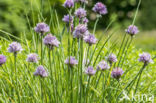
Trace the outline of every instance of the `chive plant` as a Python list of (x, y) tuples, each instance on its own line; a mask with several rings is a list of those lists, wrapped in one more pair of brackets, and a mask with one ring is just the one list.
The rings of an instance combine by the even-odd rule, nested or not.
[[(0, 99), (4, 99), (4, 102), (27, 103), (79, 103), (103, 103), (108, 102), (112, 103), (128, 101), (121, 101), (122, 96), (125, 91), (129, 94), (130, 92), (134, 92), (135, 95), (140, 91), (139, 86), (143, 72), (149, 64), (153, 62), (154, 58), (148, 53), (143, 53), (139, 55), (139, 61), (144, 63), (141, 68), (139, 63), (135, 64), (135, 66), (129, 62), (126, 65), (125, 61), (132, 61), (127, 58), (133, 40), (135, 36), (139, 31), (136, 25), (134, 25), (137, 13), (140, 6), (141, 0), (140, 0), (132, 23), (125, 31), (120, 47), (117, 47), (116, 39), (112, 44), (111, 40), (115, 33), (110, 34), (105, 38), (104, 34), (107, 34), (109, 28), (114, 21), (113, 19), (106, 28), (103, 34), (96, 38), (96, 31), (98, 23), (101, 19), (101, 17), (107, 15), (108, 11), (106, 5), (100, 2), (96, 3), (92, 9), (96, 14), (96, 20), (94, 24), (93, 32), (91, 33), (88, 27), (87, 11), (86, 8), (87, 4), (87, 0), (66, 0), (63, 5), (68, 14), (65, 15), (62, 20), (64, 23), (63, 27), (60, 26), (59, 20), (57, 16), (57, 13), (50, 8), (51, 14), (50, 22), (49, 23), (44, 19), (44, 15), (41, 15), (44, 11), (43, 7), (44, 5), (42, 4), (41, 10), (39, 18), (40, 23), (36, 23), (36, 26), (32, 32), (32, 41), (27, 40), (27, 36), (24, 36), (25, 42), (22, 38), (15, 37), (8, 33), (4, 32), (8, 36), (10, 36), (19, 41), (20, 43), (16, 42), (12, 42), (9, 46), (8, 51), (14, 54), (14, 62), (7, 52), (0, 51), (4, 55), (0, 55), (0, 66), (3, 70), (1, 75), (2, 79), (0, 82), (2, 96)], [(129, 78), (127, 76), (129, 69), (135, 68), (134, 67), (142, 69), (138, 70), (134, 77)], [(3, 45), (6, 50), (5, 46), (9, 43)], [(38, 49), (38, 45), (40, 45), (40, 49)], [(30, 63), (35, 63), (31, 66)], [(127, 66), (128, 65), (132, 66), (132, 68)], [(23, 50), (21, 54), (19, 52)], [(125, 78), (128, 78), (126, 81)]]

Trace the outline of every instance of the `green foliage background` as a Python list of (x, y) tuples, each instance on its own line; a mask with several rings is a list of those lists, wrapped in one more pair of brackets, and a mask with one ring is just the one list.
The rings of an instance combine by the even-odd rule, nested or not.
[[(0, 0), (0, 29), (1, 29), (14, 34), (15, 35), (19, 35), (20, 33), (24, 31), (28, 31), (28, 22), (26, 17), (28, 17), (30, 21), (31, 24), (35, 25), (35, 22), (38, 22), (38, 15), (39, 11), (43, 10), (43, 16), (46, 17), (46, 21), (49, 21), (50, 15), (50, 11), (49, 7), (56, 9), (60, 19), (62, 18), (64, 14), (67, 14), (62, 6), (62, 5), (65, 0)], [(99, 28), (101, 27), (102, 28), (109, 23), (111, 18), (116, 18), (116, 22), (115, 25), (117, 26), (124, 27), (130, 24), (135, 10), (138, 2), (138, 0), (108, 0), (102, 1), (104, 0), (98, 0), (106, 4), (109, 12), (107, 16), (103, 17), (103, 19), (101, 20)], [(155, 14), (156, 6), (156, 1), (154, 0), (142, 0), (142, 2), (137, 22), (143, 30), (148, 30), (155, 29), (156, 25), (156, 12)], [(89, 0), (88, 6), (86, 7), (90, 9), (89, 14), (90, 23), (89, 27), (92, 27), (93, 22), (94, 18), (94, 14), (91, 10), (93, 6), (97, 1), (97, 0), (92, 0), (94, 1)], [(42, 1), (43, 5), (41, 7), (41, 3)]]

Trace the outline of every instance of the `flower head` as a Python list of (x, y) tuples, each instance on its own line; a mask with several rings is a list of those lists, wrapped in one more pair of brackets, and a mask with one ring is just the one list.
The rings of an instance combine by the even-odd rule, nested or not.
[(84, 37), (84, 41), (90, 45), (91, 47), (92, 44), (96, 44), (97, 40), (94, 35), (90, 34)]
[(39, 59), (37, 54), (36, 53), (32, 53), (28, 55), (26, 61), (29, 62), (34, 62), (34, 63), (38, 62), (38, 58)]
[(6, 56), (2, 55), (0, 55), (0, 66), (5, 63), (7, 59)]
[(69, 20), (71, 24), (73, 21), (73, 16), (65, 15), (64, 14), (64, 18), (62, 20), (68, 24), (69, 24)]
[(66, 8), (73, 8), (74, 6), (74, 0), (66, 0), (64, 4), (62, 5)]
[(34, 73), (35, 76), (47, 77), (48, 75), (48, 74), (45, 69), (41, 64), (40, 67), (39, 65)]
[(78, 64), (78, 62), (75, 58), (75, 57), (70, 56), (70, 59), (69, 57), (65, 60), (65, 64), (67, 64), (72, 67), (73, 67), (73, 66)]
[(75, 29), (73, 33), (74, 38), (82, 38), (87, 35), (89, 34), (87, 26), (83, 24), (79, 24), (79, 25), (75, 27)]
[(21, 43), (13, 42), (9, 45), (8, 50), (8, 52), (12, 53), (16, 53), (22, 51), (23, 50), (20, 44)]
[(139, 61), (142, 62), (147, 63), (145, 64), (151, 63), (154, 61), (151, 59), (151, 55), (149, 53), (145, 53), (145, 52), (139, 55), (140, 56)]
[(113, 71), (111, 72), (111, 76), (116, 79), (119, 80), (122, 75), (124, 72), (121, 68), (117, 68), (113, 69)]
[(138, 33), (139, 32), (138, 28), (134, 25), (130, 25), (125, 31), (126, 31), (126, 33), (130, 34), (132, 36)]
[(103, 3), (99, 2), (95, 4), (93, 8), (93, 11), (101, 15), (104, 15), (108, 13), (106, 12), (108, 12), (106, 7)]
[(96, 73), (96, 69), (95, 71), (94, 68), (91, 66), (90, 66), (86, 69), (85, 73), (90, 76), (94, 75)]
[(109, 62), (109, 63), (113, 64), (111, 63), (117, 62), (117, 58), (116, 55), (112, 54), (110, 54), (107, 59)]
[(55, 36), (52, 36), (52, 34), (47, 34), (43, 40), (44, 44), (46, 45), (51, 49), (53, 49), (53, 47), (58, 47), (60, 43)]
[(109, 69), (110, 67), (107, 63), (107, 62), (103, 60), (98, 64), (97, 69), (98, 70), (103, 70), (101, 71)]
[(40, 33), (43, 35), (43, 33), (49, 32), (50, 30), (49, 26), (43, 22), (42, 23), (38, 23), (36, 27), (34, 28), (35, 32)]
[(75, 12), (76, 17), (81, 18), (79, 19), (86, 17), (86, 10), (82, 8), (78, 8)]

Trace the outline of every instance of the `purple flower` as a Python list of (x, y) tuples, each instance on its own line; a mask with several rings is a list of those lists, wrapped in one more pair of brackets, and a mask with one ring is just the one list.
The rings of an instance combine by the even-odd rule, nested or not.
[(73, 8), (74, 6), (74, 0), (66, 0), (64, 4), (62, 5), (66, 8)]
[(89, 2), (86, 0), (75, 0), (75, 2), (87, 3)]
[(70, 23), (74, 22), (73, 21), (73, 17), (72, 15), (69, 19), (69, 15), (64, 15), (64, 18), (62, 20), (68, 24), (69, 24), (69, 20), (70, 18)]
[(84, 17), (86, 17), (86, 10), (82, 8), (78, 8), (75, 12), (74, 15), (75, 13), (76, 17), (80, 18), (80, 19)]
[(125, 31), (126, 31), (126, 33), (130, 34), (132, 36), (138, 33), (139, 32), (138, 28), (134, 25), (130, 25)]
[(26, 60), (27, 62), (31, 62), (35, 63), (38, 62), (39, 59), (37, 54), (36, 53), (32, 53), (28, 55)]
[(103, 60), (98, 64), (97, 69), (98, 70), (103, 70), (101, 71), (109, 69), (111, 67), (107, 64), (108, 63)]
[(116, 68), (112, 70), (111, 75), (112, 77), (118, 80), (119, 80), (121, 76), (124, 72), (121, 68)]
[(75, 26), (75, 29), (73, 33), (74, 38), (82, 38), (87, 35), (89, 34), (87, 26), (83, 24), (79, 24), (76, 28)]
[(47, 77), (48, 75), (48, 74), (42, 65), (40, 65), (40, 67), (39, 65), (34, 73), (35, 76)]
[(0, 66), (1, 66), (5, 63), (7, 59), (6, 56), (2, 55), (0, 55)]
[(94, 35), (90, 34), (84, 37), (84, 41), (90, 45), (91, 47), (92, 44), (96, 44), (97, 40)]
[(101, 15), (104, 15), (108, 13), (106, 12), (108, 12), (106, 7), (103, 3), (99, 2), (95, 4), (93, 8), (93, 11)]
[(20, 44), (21, 43), (13, 42), (9, 45), (8, 50), (8, 52), (12, 53), (16, 53), (22, 51), (23, 50)]
[(139, 59), (140, 62), (143, 62), (147, 64), (149, 63), (153, 63), (153, 59), (152, 61), (151, 56), (149, 53), (145, 53), (145, 52), (139, 55), (140, 58)]
[(87, 17), (83, 18), (82, 22), (84, 23), (82, 24), (86, 24), (90, 21), (86, 18)]
[(60, 42), (59, 42), (55, 36), (52, 36), (52, 34), (47, 34), (43, 40), (44, 44), (46, 45), (51, 49), (53, 49), (53, 47), (59, 47)]
[(96, 73), (96, 69), (95, 71), (94, 68), (91, 66), (90, 66), (86, 69), (85, 73), (90, 76), (94, 75)]
[(49, 26), (46, 24), (42, 22), (43, 23), (38, 23), (36, 27), (34, 28), (35, 32), (40, 33), (41, 33), (42, 36), (44, 32), (45, 33), (50, 31), (50, 30)]
[(75, 57), (70, 56), (70, 59), (69, 57), (65, 60), (65, 64), (67, 64), (72, 67), (73, 67), (73, 66), (78, 64), (78, 62), (75, 58)]
[(110, 54), (107, 59), (109, 62), (111, 64), (115, 62), (117, 62), (117, 58), (116, 55), (112, 54)]

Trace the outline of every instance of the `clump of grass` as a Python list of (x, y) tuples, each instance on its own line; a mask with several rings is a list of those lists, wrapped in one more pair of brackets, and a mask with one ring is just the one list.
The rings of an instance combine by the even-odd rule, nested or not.
[[(9, 49), (8, 47), (9, 52), (13, 52), (14, 56), (6, 51), (9, 43), (13, 41), (8, 40), (2, 37), (1, 44), (3, 41), (2, 49), (0, 50), (1, 56), (0, 54), (1, 79), (0, 84), (1, 89), (0, 90), (2, 95), (1, 97), (2, 101), (6, 102), (27, 103), (33, 102), (52, 103), (70, 103), (68, 102), (74, 103), (78, 102), (82, 103), (101, 102), (127, 102), (131, 100), (125, 100), (127, 99), (121, 100), (123, 96), (123, 92), (129, 93), (134, 91), (134, 95), (141, 91), (140, 85), (139, 86), (143, 72), (148, 66), (155, 58), (155, 57), (147, 53), (142, 54), (138, 57), (138, 51), (131, 46), (133, 39), (138, 32), (138, 28), (134, 25), (139, 6), (140, 6), (141, 0), (138, 5), (134, 19), (132, 23), (126, 30), (119, 48), (116, 46), (117, 42), (109, 42), (114, 35), (114, 33), (108, 35), (104, 38), (112, 22), (109, 24), (103, 34), (101, 34), (99, 38), (95, 38), (96, 28), (101, 17), (105, 15), (109, 12), (104, 4), (98, 3), (93, 7), (93, 11), (97, 14), (97, 18), (94, 25), (93, 33), (90, 33), (87, 26), (87, 10), (85, 10), (86, 2), (82, 0), (78, 0), (74, 4), (73, 0), (66, 0), (64, 6), (67, 10), (69, 14), (65, 15), (63, 19), (65, 25), (61, 31), (61, 26), (59, 25), (59, 21), (54, 21), (53, 28), (49, 27), (46, 23), (42, 22), (37, 24), (37, 25), (32, 33), (32, 40), (29, 41), (25, 35), (20, 38), (12, 36), (11, 34), (1, 31), (7, 35), (9, 40), (10, 35), (21, 43), (14, 42), (10, 44)], [(57, 32), (51, 33), (50, 34), (50, 30), (57, 28)], [(134, 71), (132, 75), (132, 68), (141, 68)], [(142, 67), (136, 58), (138, 58), (140, 62), (144, 62), (143, 63)], [(56, 12), (53, 12), (56, 17), (56, 20), (58, 20)], [(23, 51), (20, 53), (18, 52), (22, 50), (23, 47)], [(3, 56), (6, 55), (7, 59)], [(131, 102), (135, 102), (132, 99)]]

